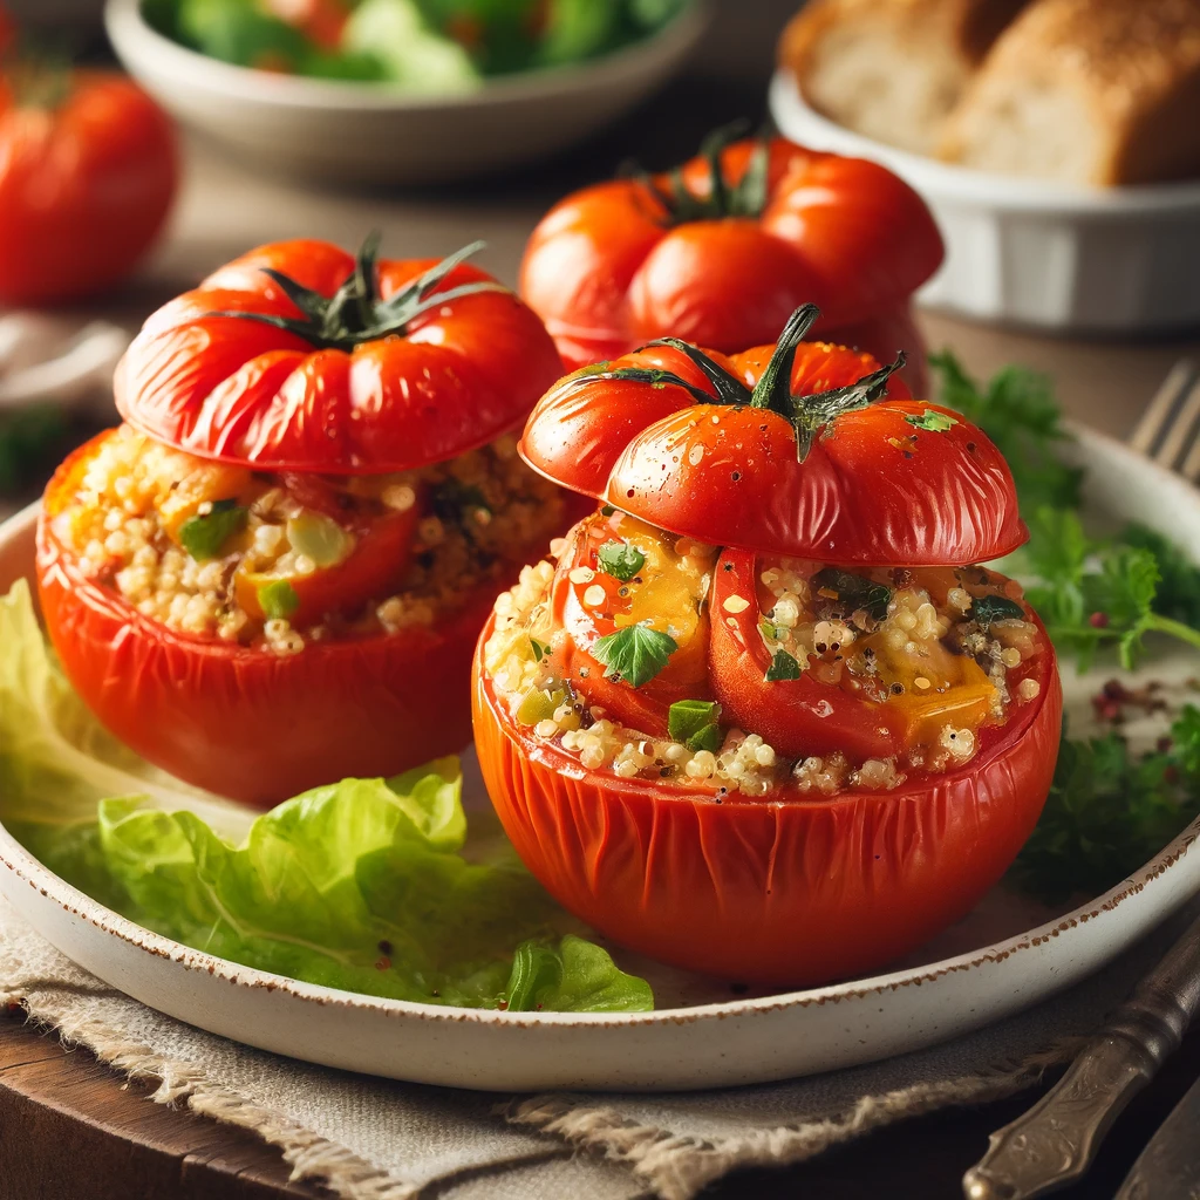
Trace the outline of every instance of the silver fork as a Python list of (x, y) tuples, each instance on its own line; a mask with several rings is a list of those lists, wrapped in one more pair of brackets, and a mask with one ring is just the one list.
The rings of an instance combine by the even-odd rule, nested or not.
[(1148, 405), (1129, 440), (1130, 447), (1194, 483), (1200, 480), (1200, 364), (1181, 359), (1172, 368)]

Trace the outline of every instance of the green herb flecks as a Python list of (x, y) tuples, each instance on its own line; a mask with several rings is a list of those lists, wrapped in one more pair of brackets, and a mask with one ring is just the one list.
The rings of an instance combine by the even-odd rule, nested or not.
[(222, 499), (212, 503), (210, 511), (205, 515), (192, 516), (183, 522), (179, 530), (179, 536), (182, 546), (198, 563), (218, 557), (228, 540), (245, 527), (248, 517), (248, 509), (237, 504), (236, 499)]
[(673, 741), (684, 744), (693, 751), (706, 750), (714, 753), (720, 746), (722, 739), (720, 724), (721, 707), (717, 702), (696, 700), (683, 700), (671, 705), (668, 715), (668, 732)]
[(549, 645), (541, 642), (531, 637), (530, 640), (531, 648), (535, 662), (541, 662), (544, 657), (549, 653), (550, 649)]
[(764, 677), (766, 682), (771, 682), (800, 679), (802, 672), (801, 667), (797, 659), (785, 650), (779, 649), (774, 654), (770, 665)]
[(905, 421), (917, 428), (932, 432), (947, 432), (958, 423), (957, 419), (927, 407), (921, 415), (912, 414), (906, 415)]
[(605, 677), (617, 677), (635, 687), (640, 687), (658, 675), (666, 666), (670, 656), (678, 647), (673, 638), (642, 623), (625, 627), (596, 641), (592, 648), (592, 655), (606, 667)]
[(611, 541), (602, 545), (596, 554), (602, 568), (606, 573), (620, 581), (627, 582), (636, 576), (645, 563), (645, 555), (636, 547), (628, 543), (617, 541)]
[(890, 588), (865, 577), (832, 567), (821, 569), (812, 577), (811, 584), (817, 591), (834, 592), (839, 603), (845, 607), (847, 616), (860, 609), (864, 610), (875, 620), (885, 619), (892, 593)]
[(291, 617), (299, 607), (300, 601), (295, 589), (285, 580), (276, 580), (260, 586), (257, 590), (257, 597), (264, 616), (270, 620), (285, 620)]
[(985, 595), (974, 600), (967, 614), (969, 619), (986, 628), (999, 621), (1024, 619), (1026, 613), (1019, 603), (1007, 597), (999, 595)]
[(1051, 791), (1038, 825), (1017, 858), (1010, 875), (1022, 889), (1054, 904), (1077, 894), (1096, 895), (1108, 889), (1160, 851), (1191, 820), (1200, 814), (1200, 710), (1188, 705), (1173, 724), (1170, 739), (1154, 752), (1143, 756), (1132, 754), (1126, 741), (1116, 733), (1086, 741), (1063, 738)]

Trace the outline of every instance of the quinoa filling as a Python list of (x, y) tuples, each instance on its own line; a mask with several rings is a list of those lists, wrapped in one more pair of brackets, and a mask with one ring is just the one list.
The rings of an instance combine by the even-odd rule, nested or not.
[(518, 458), (513, 435), (447, 462), (413, 471), (365, 476), (270, 474), (202, 459), (165, 446), (124, 425), (110, 433), (68, 481), (68, 500), (52, 519), (55, 535), (75, 552), (86, 576), (119, 594), (144, 615), (181, 633), (264, 649), (282, 655), (300, 653), (310, 641), (396, 632), (414, 626), (429, 626), (510, 569), (527, 547), (544, 541), (563, 526), (566, 502), (561, 491), (529, 470)]
[[(594, 666), (578, 668), (571, 656), (577, 628), (570, 613), (627, 604), (616, 626), (662, 632), (677, 648), (667, 656), (705, 654), (712, 624), (751, 607), (739, 594), (724, 599), (725, 612), (713, 612), (712, 577), (722, 561), (717, 550), (608, 510), (584, 521), (569, 538), (551, 544), (551, 559), (525, 568), (517, 585), (496, 600), (494, 631), (484, 647), (484, 664), (499, 700), (527, 733), (578, 759), (582, 767), (645, 780), (758, 796), (787, 783), (801, 792), (831, 794), (844, 790), (890, 790), (914, 772), (939, 773), (962, 766), (978, 753), (980, 729), (1005, 723), (1016, 708), (1035, 700), (1041, 687), (1029, 671), (1044, 642), (1036, 624), (1028, 619), (1019, 583), (982, 567), (840, 569), (816, 562), (759, 557), (757, 568), (757, 631), (769, 667), (763, 683), (803, 676), (882, 707), (910, 731), (902, 753), (854, 762), (846, 753), (784, 755), (757, 732), (722, 721), (720, 706), (704, 698), (671, 704), (669, 736), (652, 736), (599, 704), (589, 682), (601, 672)], [(578, 541), (598, 536), (603, 546), (595, 567), (579, 565)], [(569, 584), (576, 597), (564, 605), (560, 594)], [(687, 586), (671, 580), (681, 574), (691, 581)]]

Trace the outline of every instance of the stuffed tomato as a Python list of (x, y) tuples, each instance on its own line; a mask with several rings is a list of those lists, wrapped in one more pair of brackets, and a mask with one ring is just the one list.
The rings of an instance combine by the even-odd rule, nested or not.
[(773, 341), (788, 315), (804, 300), (817, 300), (823, 311), (821, 336), (886, 359), (907, 351), (906, 378), (919, 391), (926, 387), (924, 346), (910, 312), (910, 296), (938, 269), (944, 246), (928, 207), (909, 186), (881, 165), (808, 149), (780, 137), (740, 138), (733, 127), (714, 132), (699, 156), (672, 171), (655, 175), (633, 172), (569, 195), (552, 208), (531, 236), (521, 268), (521, 293), (545, 322), (567, 364), (576, 367), (616, 357), (651, 339), (671, 335), (730, 354)]
[(497, 592), (510, 585), (522, 563), (571, 522), (570, 497), (520, 462), (513, 430), (562, 369), (554, 346), (536, 316), (511, 293), (456, 255), (444, 261), (377, 261), (372, 243), (356, 258), (324, 242), (298, 241), (265, 246), (233, 262), (150, 317), (117, 369), (114, 391), (124, 424), (74, 452), (47, 489), (37, 540), (40, 599), (50, 637), (74, 687), (110, 730), (139, 754), (191, 784), (263, 805), (347, 776), (392, 775), (470, 741), (469, 677), (472, 648)]
[(603, 503), (500, 599), (478, 645), (474, 687), (476, 745), (492, 801), (523, 860), (560, 903), (620, 944), (683, 967), (752, 983), (800, 986), (849, 976), (888, 964), (967, 912), (1002, 875), (1036, 823), (1051, 783), (1060, 731), (1061, 694), (1052, 647), (1017, 583), (984, 564), (1024, 542), (1011, 475), (995, 445), (959, 415), (912, 398), (890, 369), (845, 348), (800, 341), (813, 313), (801, 312), (776, 346), (727, 358), (670, 340), (565, 379), (541, 401), (526, 427), (521, 453), (540, 473)]

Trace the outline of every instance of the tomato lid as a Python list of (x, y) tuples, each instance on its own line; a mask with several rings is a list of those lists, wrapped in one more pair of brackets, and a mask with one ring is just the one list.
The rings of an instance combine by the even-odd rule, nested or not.
[(903, 355), (888, 367), (847, 348), (802, 341), (818, 314), (810, 304), (794, 312), (777, 344), (725, 358), (669, 338), (569, 376), (542, 398), (529, 419), (519, 450), (526, 463), (551, 479), (680, 535), (713, 544), (848, 565), (961, 565), (1001, 557), (1026, 541), (1011, 473), (999, 450), (979, 428), (945, 407), (914, 400), (893, 372), (903, 365)]
[(151, 315), (117, 367), (114, 385), (117, 408), (126, 422), (158, 441), (202, 457), (263, 469), (343, 474), (384, 473), (429, 465), (477, 448), (519, 425), (535, 400), (562, 372), (561, 360), (538, 317), (508, 289), (464, 260), (484, 243), (476, 243), (443, 260), (378, 260), (378, 236), (370, 236), (356, 257), (325, 241), (297, 240), (268, 244), (238, 258)]

